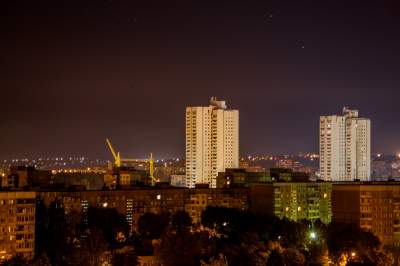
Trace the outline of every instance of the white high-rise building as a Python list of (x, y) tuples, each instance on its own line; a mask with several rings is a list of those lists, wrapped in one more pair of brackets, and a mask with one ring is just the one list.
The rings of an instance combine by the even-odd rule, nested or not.
[(351, 181), (355, 179), (366, 181), (370, 179), (371, 157), (370, 153), (371, 141), (371, 131), (370, 120), (366, 118), (362, 118), (358, 117), (358, 110), (352, 110), (345, 107), (342, 115), (320, 116), (320, 178), (327, 181)]
[(224, 172), (226, 168), (239, 168), (239, 110), (228, 110), (225, 101), (220, 101), (212, 96), (209, 107), (186, 107), (186, 186), (192, 188), (197, 184), (209, 184), (211, 188), (216, 188), (216, 178), (219, 172)]

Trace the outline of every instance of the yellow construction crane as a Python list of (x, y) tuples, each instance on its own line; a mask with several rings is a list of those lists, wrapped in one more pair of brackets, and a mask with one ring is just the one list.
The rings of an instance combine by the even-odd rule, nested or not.
[(149, 163), (149, 169), (151, 182), (152, 186), (154, 186), (156, 182), (160, 182), (154, 176), (154, 164), (153, 153), (150, 153), (150, 158), (147, 160), (129, 159), (121, 158), (120, 153), (115, 151), (112, 145), (110, 140), (107, 137), (106, 141), (109, 148), (111, 152), (114, 159), (114, 165), (117, 167), (121, 167), (123, 161), (124, 162), (144, 162)]
[(151, 181), (152, 186), (154, 186), (157, 181), (154, 176), (154, 166), (153, 153), (150, 153), (149, 166), (150, 175)]
[(121, 160), (120, 153), (118, 152), (116, 153), (109, 139), (107, 137), (106, 141), (110, 150), (112, 154), (114, 159), (114, 163), (116, 167), (121, 167)]

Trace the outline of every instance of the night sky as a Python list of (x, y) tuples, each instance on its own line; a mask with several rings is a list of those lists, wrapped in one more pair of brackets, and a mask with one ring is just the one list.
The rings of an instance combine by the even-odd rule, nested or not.
[(340, 113), (343, 106), (357, 107), (362, 115), (372, 119), (372, 151), (387, 153), (400, 152), (400, 8), (397, 0), (389, 1), (316, 0), (238, 1), (233, 0), (191, 1), (124, 1), (114, 0), (100, 1), (66, 0), (36, 1), (2, 0), (0, 6), (0, 115), (0, 158), (70, 155), (84, 155), (108, 159), (109, 153), (103, 140), (109, 136), (123, 156), (144, 157), (152, 150), (157, 157), (184, 155), (184, 112), (187, 105), (207, 105), (210, 97), (215, 96), (226, 100), (229, 107), (240, 109), (240, 147), (242, 156), (252, 153), (293, 153), (318, 150), (318, 123), (320, 115)]

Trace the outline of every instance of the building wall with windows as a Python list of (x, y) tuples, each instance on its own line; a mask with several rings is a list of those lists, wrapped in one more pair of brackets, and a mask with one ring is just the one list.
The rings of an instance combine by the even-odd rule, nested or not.
[(353, 224), (357, 225), (364, 229), (373, 233), (385, 244), (391, 244), (400, 245), (400, 184), (396, 182), (370, 182), (368, 183), (359, 182), (355, 183), (342, 183), (334, 184), (332, 195), (332, 203), (333, 221), (338, 223)]
[(269, 182), (271, 181), (271, 177), (269, 172), (253, 172), (243, 168), (228, 168), (223, 172), (218, 173), (217, 178), (217, 188), (225, 188), (250, 187), (252, 183)]
[(194, 224), (201, 222), (201, 213), (205, 210), (207, 206), (234, 208), (241, 210), (247, 210), (249, 207), (249, 189), (241, 189), (193, 189), (189, 190), (186, 198), (185, 205), (185, 211), (190, 215), (192, 219)]
[(21, 192), (0, 192), (0, 262), (11, 258), (15, 256), (21, 256), (29, 260), (33, 259), (35, 248), (35, 228), (36, 192)]
[(114, 208), (126, 217), (132, 232), (136, 230), (138, 220), (145, 212), (160, 213), (168, 212), (173, 213), (182, 210), (186, 210), (192, 218), (194, 223), (200, 222), (201, 212), (208, 206), (217, 206), (243, 209), (247, 209), (249, 189), (207, 189), (167, 188), (163, 189), (151, 188), (146, 189), (141, 189), (109, 191), (88, 191), (66, 192), (38, 192), (38, 195), (47, 207), (53, 202), (58, 202), (59, 206), (63, 207), (66, 214), (76, 212), (85, 215), (89, 207), (110, 208)]
[(358, 110), (354, 110), (344, 107), (342, 115), (321, 116), (319, 129), (320, 133), (320, 178), (326, 181), (351, 181), (355, 179), (359, 179), (363, 181), (369, 181), (371, 173), (371, 155), (370, 151), (371, 143), (371, 132), (370, 120), (367, 118), (360, 118), (358, 115)]
[(196, 184), (209, 184), (211, 188), (216, 188), (216, 178), (219, 172), (224, 172), (226, 168), (239, 168), (239, 110), (228, 110), (224, 101), (220, 101), (213, 97), (210, 101), (210, 105), (206, 107), (186, 107), (186, 186), (190, 188), (194, 188)]
[(253, 184), (251, 188), (251, 207), (253, 211), (261, 214), (274, 215), (280, 218), (287, 218), (294, 221), (300, 221), (304, 219), (315, 221), (319, 219), (324, 223), (327, 224), (331, 222), (332, 215), (331, 206), (331, 198), (332, 184), (327, 182), (277, 182), (275, 183)]
[(345, 142), (345, 117), (333, 115), (334, 116), (320, 116), (320, 171), (321, 179), (326, 180), (324, 181), (340, 180), (346, 176), (345, 165), (346, 161), (345, 154), (346, 149)]
[(160, 213), (165, 212), (175, 212), (179, 210), (184, 210), (185, 194), (185, 189), (134, 189), (132, 190), (95, 191), (61, 192), (39, 192), (38, 195), (43, 201), (46, 206), (49, 206), (51, 202), (59, 202), (61, 207), (63, 207), (66, 214), (73, 212), (81, 213), (84, 217), (89, 207), (110, 208), (115, 208), (117, 211), (125, 216), (130, 226), (132, 231), (136, 230), (139, 217), (146, 212)]

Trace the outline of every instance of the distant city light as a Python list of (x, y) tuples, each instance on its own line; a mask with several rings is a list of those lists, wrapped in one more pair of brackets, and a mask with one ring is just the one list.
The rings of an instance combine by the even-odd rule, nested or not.
[(156, 196), (157, 200), (160, 200), (161, 198), (161, 194), (159, 194)]

